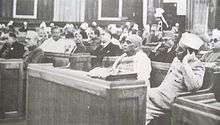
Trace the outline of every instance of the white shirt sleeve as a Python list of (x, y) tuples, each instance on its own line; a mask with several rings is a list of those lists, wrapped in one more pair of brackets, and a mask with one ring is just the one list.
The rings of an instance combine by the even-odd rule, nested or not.
[(135, 61), (135, 67), (134, 67), (137, 73), (137, 79), (140, 80), (144, 80), (148, 87), (150, 88), (150, 84), (149, 80), (151, 71), (152, 70), (151, 67), (151, 62), (147, 55), (143, 52), (139, 52), (136, 56)]

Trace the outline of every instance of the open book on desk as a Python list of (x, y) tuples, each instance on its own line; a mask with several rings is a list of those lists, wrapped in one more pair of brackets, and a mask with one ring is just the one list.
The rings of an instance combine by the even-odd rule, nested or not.
[(95, 68), (90, 71), (89, 71), (87, 75), (93, 78), (97, 78), (102, 79), (109, 81), (113, 81), (128, 80), (133, 80), (137, 79), (137, 73), (132, 72), (128, 71), (121, 70), (109, 68), (105, 68), (97, 67)]

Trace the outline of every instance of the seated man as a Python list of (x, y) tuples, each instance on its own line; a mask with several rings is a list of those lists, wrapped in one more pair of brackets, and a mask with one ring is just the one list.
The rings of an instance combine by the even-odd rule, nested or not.
[(92, 55), (97, 56), (97, 58), (93, 60), (93, 64), (91, 65), (96, 66), (100, 66), (102, 62), (103, 57), (108, 56), (118, 56), (122, 54), (122, 51), (119, 46), (114, 43), (114, 40), (116, 39), (112, 39), (110, 34), (104, 31), (100, 34), (100, 36), (101, 44), (91, 53)]
[(122, 44), (122, 47), (124, 54), (123, 54), (116, 60), (111, 68), (96, 68), (90, 71), (89, 74), (91, 76), (99, 77), (103, 78), (111, 74), (116, 74), (120, 72), (121, 71), (126, 71), (134, 73), (137, 73), (137, 79), (140, 80), (144, 80), (146, 84), (150, 87), (149, 79), (150, 77), (151, 68), (151, 64), (150, 60), (146, 54), (145, 54), (141, 48), (142, 40), (139, 36), (138, 38), (137, 35), (129, 35)]
[(76, 51), (75, 49), (74, 53), (85, 53), (86, 52), (86, 48), (84, 44), (83, 45), (83, 40), (81, 34), (80, 33), (76, 31), (74, 34), (74, 38), (76, 45)]
[(159, 46), (156, 46), (154, 50), (152, 50), (149, 56), (152, 61), (162, 62), (167, 63), (171, 63), (173, 60), (175, 56), (175, 48), (174, 41), (172, 40), (167, 40), (169, 41), (161, 42), (157, 45)]
[(165, 78), (159, 87), (153, 88), (152, 88), (148, 91), (148, 95), (146, 113), (146, 124), (150, 123), (151, 120), (164, 114), (165, 112), (170, 110), (171, 105), (174, 101), (174, 99), (182, 93), (184, 92), (188, 92), (195, 91), (201, 88), (205, 71), (205, 67), (204, 66), (195, 55), (203, 44), (203, 41), (197, 36), (193, 34), (189, 33), (184, 33), (181, 38), (178, 46), (176, 50), (176, 57), (175, 57)]
[(54, 27), (53, 26), (51, 30), (52, 36), (52, 37), (44, 41), (39, 47), (41, 49), (45, 52), (61, 53), (65, 53), (70, 54), (76, 47), (75, 42), (73, 42), (70, 40), (61, 38), (61, 32), (59, 27), (55, 26)]
[(23, 24), (21, 28), (19, 28), (19, 32), (27, 32), (29, 30), (28, 25), (29, 24), (25, 21), (24, 23), (23, 21)]
[(32, 31), (27, 31), (25, 38), (25, 44), (29, 51), (31, 51), (38, 47), (38, 41), (39, 37), (37, 33), (38, 32)]
[(88, 23), (84, 22), (80, 25), (80, 33), (82, 37), (82, 40), (86, 43), (91, 40), (90, 39), (89, 37), (90, 37), (88, 34), (88, 30), (89, 32), (88, 27)]
[(25, 49), (24, 45), (18, 42), (17, 40), (17, 36), (13, 33), (9, 33), (8, 39), (1, 49), (0, 52), (0, 57), (3, 58), (9, 59), (14, 58), (23, 58), (24, 52), (25, 54)]
[(175, 26), (172, 27), (171, 32), (175, 34), (178, 34), (179, 32), (179, 23), (176, 23)]
[(61, 38), (60, 34), (61, 34), (59, 27), (55, 26), (51, 28), (52, 33), (52, 37), (46, 40), (38, 47), (29, 53), (27, 55), (25, 62), (30, 63), (46, 62), (50, 62), (54, 60), (50, 60), (44, 59), (44, 52), (58, 53), (65, 54), (71, 54), (76, 49), (76, 45), (74, 41), (70, 39)]

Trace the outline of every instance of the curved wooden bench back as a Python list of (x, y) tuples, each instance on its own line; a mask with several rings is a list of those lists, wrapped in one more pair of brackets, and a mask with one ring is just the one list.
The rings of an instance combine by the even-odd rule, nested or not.
[(151, 87), (158, 87), (161, 83), (165, 77), (169, 69), (170, 65), (170, 63), (166, 63), (153, 61), (151, 63), (152, 68), (151, 75), (150, 79)]
[(214, 71), (213, 79), (214, 77), (213, 86), (213, 91), (215, 95), (216, 100), (219, 102), (220, 102), (220, 82), (219, 84), (220, 78), (220, 71), (219, 70), (215, 72)]
[(92, 69), (91, 62), (92, 64), (92, 58), (95, 58), (95, 56), (93, 56), (88, 53), (75, 53), (77, 54), (72, 54), (70, 58), (69, 57), (70, 63), (70, 68), (75, 70), (88, 71)]
[[(76, 54), (71, 55), (70, 60), (70, 68), (73, 69), (77, 70), (88, 71), (92, 69), (93, 68), (91, 64), (92, 64), (92, 59), (96, 58), (96, 56), (91, 55), (87, 53), (86, 54), (78, 53)], [(108, 67), (112, 66), (115, 61), (118, 57), (114, 56), (110, 57), (104, 57), (102, 61), (102, 65), (101, 63), (100, 67)]]
[[(151, 81), (151, 87), (155, 87), (159, 86), (165, 77), (170, 66), (170, 63), (168, 63), (156, 62), (152, 61), (152, 69), (150, 81)], [(206, 69), (203, 81), (203, 83), (202, 87), (197, 91), (192, 93), (202, 93), (206, 92), (211, 91), (213, 90), (215, 78), (214, 77), (214, 73), (217, 69), (218, 70), (215, 64), (216, 63), (211, 63), (205, 62), (205, 67)], [(181, 94), (184, 95), (190, 94), (193, 92), (188, 92)]]

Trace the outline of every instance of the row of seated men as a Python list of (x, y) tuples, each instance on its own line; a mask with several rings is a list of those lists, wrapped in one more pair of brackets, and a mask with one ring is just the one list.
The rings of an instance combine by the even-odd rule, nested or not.
[[(100, 40), (102, 41), (101, 48), (96, 51), (94, 55), (98, 53), (97, 58), (104, 53), (107, 55), (111, 53), (115, 54), (119, 56), (111, 68), (102, 68), (98, 67), (94, 69), (89, 72), (91, 76), (105, 77), (110, 74), (116, 74), (119, 72), (124, 70), (137, 73), (137, 80), (144, 80), (148, 88), (147, 99), (146, 120), (146, 124), (149, 124), (151, 120), (164, 114), (168, 110), (170, 109), (172, 103), (177, 96), (183, 92), (192, 91), (196, 91), (202, 86), (204, 73), (205, 73), (205, 68), (203, 65), (195, 55), (199, 52), (198, 51), (204, 42), (196, 35), (191, 33), (184, 33), (177, 46), (175, 50), (175, 56), (173, 60), (170, 68), (165, 78), (159, 87), (151, 88), (149, 80), (151, 71), (151, 61), (147, 54), (143, 51), (142, 46), (142, 39), (136, 34), (131, 34), (125, 37), (121, 40), (119, 44), (111, 42), (111, 35), (106, 31), (104, 30), (100, 32)], [(52, 37), (42, 43), (37, 49), (42, 51), (49, 52), (61, 52), (63, 53), (76, 51), (77, 46), (70, 43), (70, 41), (65, 41), (60, 38), (60, 29), (57, 27), (52, 27)], [(8, 42), (4, 44), (1, 50), (1, 56), (7, 58), (21, 58), (21, 53), (25, 53), (25, 47), (18, 43), (16, 39), (16, 35), (13, 33), (9, 33)], [(111, 46), (107, 50), (103, 50), (107, 45)]]
[[(88, 52), (94, 55), (99, 55), (104, 53), (97, 50), (93, 51), (97, 48), (105, 48), (105, 46), (107, 51), (109, 47), (107, 44), (111, 44), (118, 45), (121, 49), (120, 43), (127, 35), (132, 34), (139, 35), (143, 40), (142, 44), (149, 44), (158, 45), (151, 52), (149, 55), (150, 59), (154, 61), (165, 62), (171, 63), (175, 55), (174, 51), (176, 47), (178, 40), (178, 35), (173, 32), (168, 32), (168, 37), (166, 32), (166, 36), (162, 37), (161, 33), (157, 33), (157, 39), (159, 39), (155, 41), (148, 38), (150, 33), (150, 36), (155, 36), (156, 34), (152, 27), (150, 29), (149, 25), (145, 25), (143, 31), (139, 28), (137, 24), (131, 22), (127, 22), (119, 27), (113, 24), (110, 24), (106, 27), (99, 26), (96, 22), (92, 22), (91, 26), (88, 25), (88, 23), (82, 23), (79, 28), (75, 25), (70, 24), (66, 24), (62, 29), (61, 33), (58, 33), (57, 39), (61, 37), (66, 38), (59, 41), (68, 41), (64, 44), (69, 43), (63, 47), (67, 49), (65, 51), (70, 49), (75, 46), (75, 43), (77, 47), (74, 53), (81, 52)], [(46, 40), (52, 36), (51, 32), (51, 28), (55, 26), (52, 22), (48, 28), (45, 22), (41, 23), (39, 28), (36, 29), (37, 33), (33, 31), (29, 31), (28, 23), (26, 22), (23, 23), (23, 26), (16, 31), (13, 24), (13, 21), (10, 21), (6, 27), (0, 23), (0, 41), (5, 41), (1, 39), (7, 38), (9, 32), (15, 33), (18, 38), (18, 41), (23, 43), (28, 49), (30, 51), (42, 44)], [(219, 29), (213, 29), (211, 36), (207, 36), (205, 44), (206, 45), (205, 49), (210, 48), (218, 48), (219, 41), (220, 37)], [(100, 32), (105, 29), (109, 31), (108, 32), (111, 38), (107, 40), (105, 44), (102, 42), (105, 40), (100, 40)], [(120, 55), (118, 51), (115, 52), (108, 51), (107, 57), (109, 55)], [(63, 50), (54, 49), (53, 52), (63, 52)], [(88, 50), (87, 46), (93, 46), (92, 50)], [(177, 31), (179, 30), (178, 26), (176, 26)], [(100, 44), (104, 45), (103, 47), (99, 46)], [(21, 38), (25, 36), (25, 40)], [(17, 32), (22, 33), (17, 35)], [(198, 35), (200, 34), (194, 32)], [(174, 37), (177, 35), (177, 38)]]
[[(77, 46), (76, 50), (74, 51), (75, 53), (88, 51), (93, 54), (97, 52), (98, 51), (89, 50), (85, 48), (88, 46), (93, 46), (93, 50), (95, 47), (99, 46), (103, 40), (100, 40), (100, 32), (102, 32), (102, 30), (107, 30), (111, 38), (107, 38), (107, 43), (103, 44), (105, 48), (105, 46), (110, 43), (113, 43), (114, 45), (118, 45), (121, 50), (120, 43), (127, 35), (134, 34), (140, 36), (143, 40), (142, 45), (153, 41), (148, 37), (153, 36), (155, 36), (152, 34), (155, 34), (154, 30), (149, 27), (150, 26), (145, 24), (144, 29), (140, 29), (138, 25), (134, 23), (127, 22), (119, 27), (114, 24), (110, 24), (106, 27), (100, 26), (95, 22), (92, 22), (91, 26), (88, 25), (88, 23), (82, 23), (79, 28), (75, 25), (70, 24), (66, 24), (64, 28), (59, 28), (62, 30), (59, 36), (59, 37), (66, 38), (61, 40), (63, 41), (67, 39), (71, 39), (70, 42), (74, 42), (70, 44), (76, 44)], [(24, 22), (23, 26), (19, 29), (16, 31), (13, 25), (13, 22), (9, 22), (8, 26), (6, 27), (0, 25), (0, 38), (4, 38), (5, 34), (9, 32), (11, 32), (15, 33), (20, 40), (19, 41), (23, 42), (27, 48), (31, 51), (35, 48), (39, 46), (46, 40), (52, 36), (51, 31), (52, 27), (54, 27), (54, 23), (49, 25), (51, 26), (47, 27), (45, 22), (40, 23), (40, 27), (36, 28), (36, 32), (28, 30), (28, 26), (27, 22)], [(173, 48), (174, 44), (173, 40), (169, 40), (168, 42), (164, 42), (157, 52), (155, 51), (151, 54), (150, 58), (153, 60), (158, 61), (171, 62), (172, 60), (172, 56), (171, 59), (165, 58), (162, 59), (161, 53), (163, 53), (166, 51), (171, 52), (169, 48)], [(69, 45), (69, 42), (68, 45), (65, 45), (66, 50), (68, 50), (68, 47), (72, 47), (75, 45)], [(115, 55), (118, 53), (114, 52), (109, 54), (107, 55)], [(54, 49), (53, 51), (55, 52), (64, 51)], [(21, 37), (25, 37), (25, 41), (24, 38), (22, 41)], [(161, 41), (161, 37), (159, 40), (155, 42)], [(155, 45), (157, 44), (156, 42)], [(166, 54), (169, 55), (171, 54)]]

